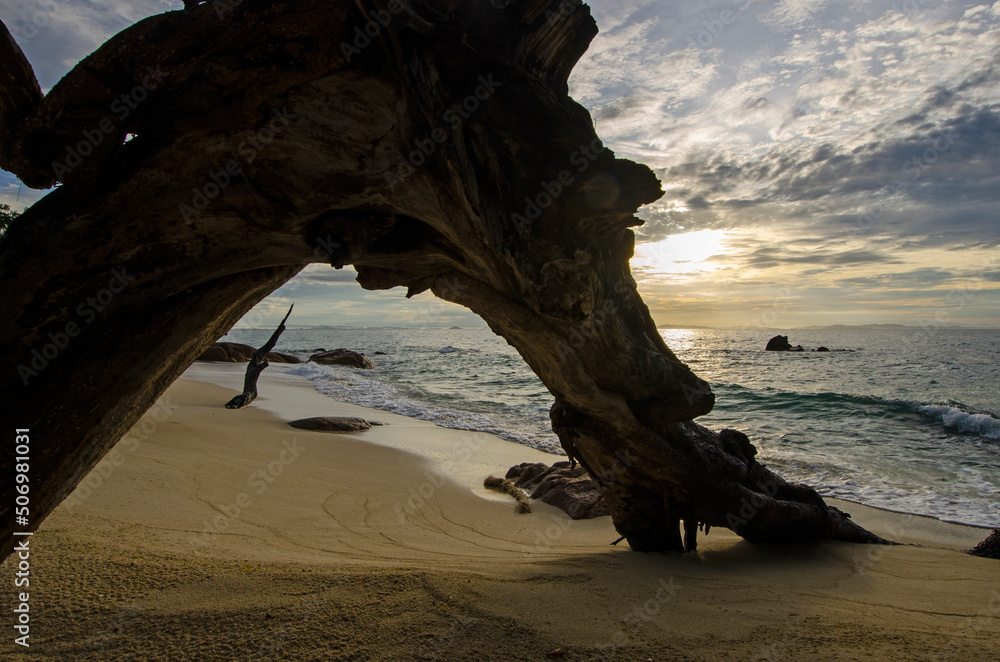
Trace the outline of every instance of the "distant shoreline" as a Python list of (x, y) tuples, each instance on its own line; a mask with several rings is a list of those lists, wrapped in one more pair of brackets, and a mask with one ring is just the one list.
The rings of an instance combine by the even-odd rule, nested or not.
[[(723, 327), (701, 326), (660, 325), (656, 328), (662, 330), (750, 330), (773, 331), (836, 330), (923, 330), (928, 327), (916, 325), (882, 324), (854, 325), (837, 324), (824, 326), (777, 327), (735, 326)], [(927, 325), (937, 330), (967, 330), (1000, 331), (999, 327), (980, 327), (953, 325)]]
[[(949, 325), (936, 325), (928, 324), (928, 326), (888, 324), (848, 325), (838, 324), (823, 326), (775, 327), (741, 326), (665, 325), (658, 325), (657, 330), (722, 330), (726, 331), (739, 330), (780, 331), (837, 330), (923, 330), (930, 328), (937, 330), (959, 330), (1000, 331), (1000, 327), (988, 327)], [(288, 330), (347, 330), (380, 329), (404, 330), (409, 329), (466, 330), (489, 330), (488, 326), (461, 327), (449, 326), (364, 326), (340, 325), (287, 325)], [(273, 327), (235, 327), (230, 331), (273, 331)]]

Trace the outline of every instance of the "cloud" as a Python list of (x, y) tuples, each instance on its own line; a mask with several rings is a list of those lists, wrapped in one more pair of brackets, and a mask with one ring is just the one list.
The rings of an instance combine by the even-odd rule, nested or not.
[[(634, 1), (621, 4), (614, 27), (599, 37), (572, 78), (572, 91), (594, 110), (598, 131), (619, 155), (651, 163), (664, 183), (665, 198), (638, 213), (647, 223), (637, 231), (639, 242), (658, 241), (672, 234), (701, 229), (742, 229), (794, 238), (817, 234), (825, 239), (812, 254), (802, 255), (772, 246), (752, 253), (739, 249), (718, 258), (719, 266), (741, 265), (778, 272), (800, 264), (824, 264), (827, 268), (897, 262), (936, 246), (965, 251), (1000, 245), (1000, 32), (1000, 3), (876, 2), (833, 2), (822, 0), (783, 0), (776, 2), (683, 3)], [(833, 250), (827, 244), (847, 238), (858, 244)], [(609, 66), (616, 67), (612, 85), (599, 75)]]
[(299, 275), (297, 279), (299, 282), (310, 283), (356, 283), (357, 273), (353, 267), (347, 266), (342, 269), (334, 269), (328, 265), (314, 264), (305, 268)]
[[(996, 264), (1000, 230), (1000, 2), (920, 0), (711, 0), (695, 3), (672, 0), (590, 0), (601, 31), (571, 77), (571, 94), (591, 111), (599, 135), (620, 156), (649, 164), (665, 184), (663, 199), (641, 210), (640, 244), (705, 229), (723, 233), (719, 252), (685, 273), (655, 274), (649, 269), (635, 273), (654, 313), (694, 324), (745, 324), (785, 296), (797, 302), (782, 318), (809, 325), (823, 320), (854, 322), (910, 321), (933, 316), (950, 289), (977, 282), (976, 296), (953, 319), (997, 324)], [(181, 7), (181, 0), (6, 0), (3, 19), (25, 51), (45, 89), (110, 36), (146, 16)], [(266, 303), (277, 310), (294, 296), (310, 323), (405, 323), (443, 325), (477, 323), (471, 314), (425, 296), (406, 301), (398, 291), (371, 293), (357, 287), (351, 269), (309, 268)], [(0, 172), (0, 201), (19, 207), (36, 201), (41, 193), (20, 188), (14, 177)]]
[(855, 265), (885, 263), (899, 263), (894, 258), (878, 252), (867, 250), (849, 250), (837, 252), (825, 250), (803, 251), (788, 250), (776, 245), (770, 245), (756, 249), (750, 255), (736, 257), (735, 261), (750, 265), (784, 265), (795, 264), (849, 266)]
[(80, 0), (5, 0), (3, 20), (31, 63), (43, 90), (48, 90), (70, 69), (84, 57), (95, 50), (112, 36), (137, 21), (152, 15), (184, 7), (182, 0), (99, 0), (91, 2)]
[[(29, 61), (44, 92), (48, 92), (70, 69), (114, 35), (136, 22), (150, 16), (183, 7), (183, 0), (4, 0), (1, 18)], [(44, 196), (45, 192), (23, 188), (14, 176), (0, 171), (0, 202), (19, 210), (32, 204)]]

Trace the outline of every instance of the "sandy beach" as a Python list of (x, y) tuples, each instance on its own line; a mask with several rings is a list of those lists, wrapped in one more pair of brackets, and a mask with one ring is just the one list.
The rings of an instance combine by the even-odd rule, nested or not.
[[(839, 543), (776, 547), (748, 544), (726, 530), (713, 529), (694, 554), (644, 555), (608, 545), (618, 537), (609, 518), (575, 522), (553, 507), (536, 502), (533, 514), (517, 515), (512, 500), (483, 490), (482, 479), (523, 461), (554, 461), (555, 457), (481, 433), (466, 432), (333, 401), (277, 366), (262, 375), (259, 398), (249, 409), (230, 411), (222, 407), (242, 383), (243, 365), (197, 364), (184, 375), (43, 525), (32, 541), (32, 635), (29, 653), (7, 641), (3, 659), (68, 660), (541, 660), (561, 649), (566, 660), (993, 660), (1000, 658), (1000, 562), (960, 553), (986, 536), (987, 531), (837, 503), (874, 532), (911, 545), (867, 548)], [(286, 420), (317, 415), (355, 415), (387, 424), (359, 434), (337, 435), (292, 429)]]

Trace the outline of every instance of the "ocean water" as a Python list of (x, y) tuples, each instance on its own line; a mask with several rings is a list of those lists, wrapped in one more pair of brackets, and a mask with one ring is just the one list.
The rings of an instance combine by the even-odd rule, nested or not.
[[(826, 495), (887, 509), (974, 525), (1000, 527), (1000, 331), (963, 329), (842, 329), (781, 331), (795, 344), (845, 351), (791, 353), (762, 351), (773, 330), (662, 330), (663, 336), (675, 353), (712, 386), (717, 398), (715, 410), (697, 421), (712, 428), (732, 427), (747, 433), (759, 450), (759, 459), (788, 479), (807, 483)], [(285, 331), (277, 348), (306, 358), (314, 349), (344, 347), (366, 353), (379, 367), (373, 371), (303, 363), (290, 371), (310, 379), (319, 391), (340, 400), (435, 422), (442, 426), (484, 431), (549, 452), (563, 453), (547, 419), (552, 397), (511, 346), (487, 329), (323, 328)], [(234, 330), (223, 339), (259, 346), (271, 334), (269, 330)]]

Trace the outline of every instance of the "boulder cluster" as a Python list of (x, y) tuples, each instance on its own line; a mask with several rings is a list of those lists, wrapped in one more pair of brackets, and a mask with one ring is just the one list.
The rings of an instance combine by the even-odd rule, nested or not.
[[(197, 361), (242, 363), (250, 361), (257, 349), (247, 344), (228, 342), (216, 342), (199, 357)], [(323, 365), (344, 365), (355, 368), (364, 369), (375, 369), (376, 365), (363, 354), (342, 348), (330, 351), (319, 349), (309, 357), (308, 361)], [(266, 354), (267, 361), (274, 363), (288, 363), (293, 364), (304, 363), (303, 359), (288, 353), (273, 351)]]
[[(210, 347), (196, 360), (203, 361), (241, 363), (250, 361), (257, 349), (249, 345), (230, 342), (217, 342)], [(303, 362), (299, 357), (282, 352), (271, 351), (265, 355), (266, 360), (272, 363), (290, 363), (295, 364)]]
[[(765, 347), (765, 351), (778, 351), (801, 352), (807, 351), (800, 345), (791, 346), (787, 336), (779, 335), (771, 338)], [(830, 352), (831, 350), (823, 345), (812, 350), (814, 352)], [(854, 351), (852, 350), (842, 350), (832, 350), (835, 351)]]
[(562, 509), (573, 519), (587, 519), (610, 515), (609, 509), (599, 489), (582, 466), (571, 466), (570, 461), (561, 461), (549, 466), (542, 463), (523, 463), (509, 469), (505, 477), (517, 487), (528, 491), (532, 499), (540, 499), (544, 502)]

